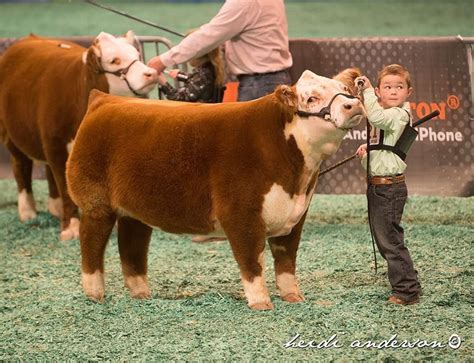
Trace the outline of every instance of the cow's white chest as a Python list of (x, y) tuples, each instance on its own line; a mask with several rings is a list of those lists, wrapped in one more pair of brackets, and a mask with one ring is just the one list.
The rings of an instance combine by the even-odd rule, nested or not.
[(264, 201), (262, 211), (262, 217), (266, 226), (268, 236), (280, 236), (289, 234), (294, 226), (298, 223), (308, 207), (311, 194), (307, 196), (306, 193), (295, 195), (292, 198), (279, 184), (273, 184), (269, 192), (264, 197)]

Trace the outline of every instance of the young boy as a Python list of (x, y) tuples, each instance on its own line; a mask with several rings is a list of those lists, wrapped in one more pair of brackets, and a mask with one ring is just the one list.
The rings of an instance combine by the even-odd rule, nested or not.
[[(404, 243), (404, 231), (400, 224), (407, 196), (407, 189), (403, 173), (406, 167), (405, 163), (397, 154), (390, 150), (390, 146), (394, 146), (404, 128), (410, 121), (411, 117), (409, 103), (405, 102), (412, 91), (409, 72), (400, 65), (393, 64), (385, 67), (378, 74), (377, 86), (374, 90), (368, 78), (364, 76), (355, 79), (355, 83), (364, 82), (362, 87), (365, 107), (371, 127), (370, 136), (370, 181), (367, 193), (369, 209), (369, 215), (376, 243), (381, 254), (387, 261), (389, 281), (392, 287), (393, 293), (387, 300), (391, 303), (402, 305), (418, 304), (421, 287), (408, 250)], [(362, 161), (362, 165), (367, 169), (367, 145), (363, 144), (357, 149), (357, 154)]]

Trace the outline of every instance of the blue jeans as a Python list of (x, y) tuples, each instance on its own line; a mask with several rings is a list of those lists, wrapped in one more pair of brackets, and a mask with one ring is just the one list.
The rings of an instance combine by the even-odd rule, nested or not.
[(239, 81), (238, 92), (238, 101), (247, 101), (259, 98), (273, 92), (278, 85), (284, 84), (291, 85), (291, 79), (288, 71), (286, 70), (281, 71), (263, 74), (242, 75), (238, 77)]
[(414, 267), (410, 254), (404, 243), (404, 230), (400, 224), (404, 208), (407, 198), (407, 190), (405, 182), (386, 185), (370, 185), (367, 192), (369, 207), (369, 217), (371, 222), (376, 243), (381, 255), (387, 262), (388, 276), (394, 295), (407, 301), (411, 301), (416, 299), (420, 293), (421, 287), (417, 277), (417, 272)]

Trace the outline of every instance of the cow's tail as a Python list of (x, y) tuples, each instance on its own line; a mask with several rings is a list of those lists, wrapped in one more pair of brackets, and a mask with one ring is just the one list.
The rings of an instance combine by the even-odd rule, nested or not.
[(355, 81), (356, 78), (361, 76), (362, 74), (359, 68), (354, 67), (352, 68), (348, 68), (343, 70), (332, 78), (341, 82), (347, 87), (348, 87), (351, 94), (355, 96), (357, 96), (358, 91), (354, 81)]

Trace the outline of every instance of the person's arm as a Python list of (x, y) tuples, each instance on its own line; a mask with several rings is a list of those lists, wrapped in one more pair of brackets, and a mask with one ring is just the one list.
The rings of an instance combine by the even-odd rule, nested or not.
[(378, 100), (373, 88), (368, 88), (363, 91), (364, 101), (364, 105), (366, 109), (369, 122), (374, 126), (382, 130), (389, 130), (395, 128), (395, 124), (401, 121), (402, 122), (408, 123), (410, 118), (409, 113), (409, 104), (404, 104), (403, 108), (399, 107), (393, 107), (386, 109), (379, 105)]
[(169, 66), (173, 64), (178, 64), (186, 62), (193, 58), (201, 56), (208, 53), (223, 43), (241, 32), (247, 24), (248, 18), (247, 13), (250, 7), (250, 1), (247, 5), (245, 0), (227, 0), (221, 8), (217, 15), (209, 22), (190, 34), (177, 45), (159, 56), (162, 62), (165, 66)]

